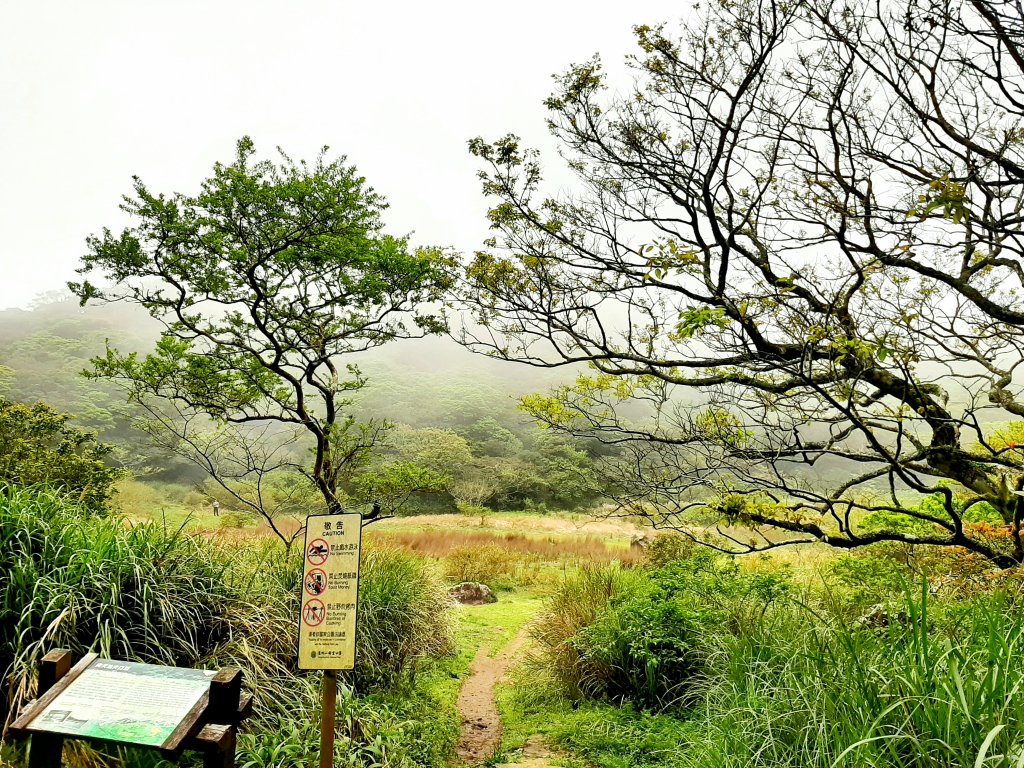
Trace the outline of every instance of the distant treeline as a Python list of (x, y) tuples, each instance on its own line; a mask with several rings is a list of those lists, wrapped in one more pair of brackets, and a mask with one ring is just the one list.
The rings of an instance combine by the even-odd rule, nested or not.
[[(411, 508), (517, 508), (531, 505), (565, 508), (591, 503), (602, 496), (594, 463), (613, 451), (597, 441), (575, 441), (541, 428), (518, 408), (518, 395), (545, 390), (569, 374), (493, 361), (470, 353), (447, 339), (421, 339), (393, 344), (359, 356), (359, 365), (369, 381), (350, 408), (357, 420), (384, 419), (395, 424), (369, 469), (379, 474), (397, 463), (428, 469), (434, 479), (429, 489), (413, 495), (405, 505)], [(122, 305), (79, 307), (76, 299), (51, 296), (27, 310), (0, 310), (0, 396), (28, 404), (40, 400), (74, 415), (78, 426), (97, 432), (99, 439), (114, 446), (113, 460), (140, 476), (173, 483), (201, 484), (206, 477), (198, 467), (153, 444), (145, 433), (132, 425), (145, 414), (126, 400), (124, 393), (109, 381), (84, 377), (93, 357), (104, 354), (107, 343), (125, 351), (149, 352), (158, 334), (151, 320), (142, 311)]]

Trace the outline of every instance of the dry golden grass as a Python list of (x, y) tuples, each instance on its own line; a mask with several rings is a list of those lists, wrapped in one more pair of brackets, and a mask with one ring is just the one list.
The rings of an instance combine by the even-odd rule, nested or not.
[(633, 562), (642, 558), (643, 552), (628, 547), (628, 541), (614, 542), (594, 536), (548, 535), (528, 535), (523, 533), (434, 529), (394, 531), (390, 530), (371, 530), (366, 531), (366, 539), (398, 546), (423, 555), (439, 559), (445, 558), (453, 553), (472, 547), (497, 547), (512, 555), (533, 555), (544, 561), (575, 560), (597, 562), (607, 562), (614, 561)]
[(807, 543), (774, 549), (759, 555), (748, 555), (739, 558), (740, 566), (749, 571), (777, 571), (780, 567), (788, 569), (796, 582), (802, 584), (808, 584), (820, 582), (829, 565), (837, 556), (837, 551), (825, 544)]
[(443, 529), (447, 530), (473, 528), (502, 534), (507, 532), (537, 534), (583, 535), (618, 538), (626, 540), (638, 531), (636, 523), (615, 517), (608, 517), (595, 510), (595, 514), (573, 513), (558, 513), (536, 514), (520, 512), (490, 512), (485, 516), (484, 525), (479, 525), (479, 517), (453, 513), (449, 514), (419, 514), (389, 519), (373, 525), (376, 529), (405, 530)]

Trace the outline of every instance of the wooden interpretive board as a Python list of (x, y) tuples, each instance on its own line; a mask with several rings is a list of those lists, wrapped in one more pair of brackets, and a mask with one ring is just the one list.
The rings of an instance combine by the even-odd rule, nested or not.
[(234, 768), (238, 725), (252, 714), (253, 694), (242, 694), (242, 671), (234, 667), (215, 671), (169, 667), (98, 658), (94, 653), (87, 654), (72, 668), (72, 653), (64, 648), (47, 653), (38, 663), (38, 698), (27, 704), (5, 734), (11, 739), (29, 739), (28, 768), (60, 768), (65, 738), (112, 744), (129, 744), (153, 748), (172, 758), (187, 749), (203, 752), (203, 768)]
[(207, 705), (212, 681), (218, 672), (204, 670), (170, 667), (88, 657), (41, 699), (22, 729), (29, 734), (59, 734), (63, 736), (153, 747), (166, 751), (176, 751), (194, 728)]
[(307, 517), (304, 553), (304, 564), (300, 613), (298, 665), (300, 669), (349, 670), (355, 667), (357, 605), (360, 559), (362, 517), (357, 513), (334, 514)]

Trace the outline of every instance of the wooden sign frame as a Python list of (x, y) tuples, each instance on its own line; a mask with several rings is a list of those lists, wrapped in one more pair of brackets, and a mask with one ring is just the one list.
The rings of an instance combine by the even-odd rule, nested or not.
[[(241, 695), (242, 671), (235, 668), (226, 668), (211, 676), (209, 688), (159, 746), (143, 747), (155, 749), (167, 757), (178, 757), (186, 749), (204, 752), (204, 768), (234, 768), (237, 725), (252, 714), (252, 694)], [(61, 649), (49, 653), (40, 661), (37, 698), (27, 706), (7, 731), (10, 738), (30, 739), (28, 768), (52, 768), (60, 766), (64, 740), (71, 738), (104, 744), (122, 744), (126, 742), (81, 734), (63, 734), (33, 726), (33, 721), (99, 658), (96, 654), (86, 654), (73, 668), (71, 651)]]

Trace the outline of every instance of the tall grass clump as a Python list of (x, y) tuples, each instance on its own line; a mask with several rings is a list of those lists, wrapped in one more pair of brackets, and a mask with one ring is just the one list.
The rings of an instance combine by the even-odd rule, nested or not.
[[(367, 546), (362, 553), (357, 629), (356, 689), (361, 693), (384, 690), (412, 681), (418, 668), (425, 663), (448, 655), (455, 649), (450, 602), (441, 576), (433, 565), (413, 554), (389, 547)], [(272, 710), (289, 697), (288, 689), (296, 678), (296, 643), (300, 585), (303, 565), (301, 553), (286, 553), (273, 542), (265, 541), (250, 547), (232, 563), (235, 580), (246, 583), (246, 590), (235, 605), (231, 619), (232, 632), (207, 659), (207, 666), (239, 666), (252, 680), (258, 703)]]
[(998, 594), (980, 599), (950, 622), (935, 619), (926, 589), (919, 598), (907, 597), (900, 618), (885, 627), (872, 628), (828, 618), (803, 606), (777, 612), (754, 631), (721, 646), (719, 677), (694, 720), (693, 740), (680, 766), (790, 766), (830, 768), (834, 766), (916, 767), (947, 766), (1017, 766), (1024, 758), (1021, 727), (1024, 722), (1024, 631), (1019, 616)]
[(519, 551), (492, 544), (492, 545), (456, 547), (449, 551), (443, 562), (446, 576), (453, 582), (478, 582), (483, 583), (494, 589), (511, 589), (517, 586), (527, 586), (537, 581), (542, 559), (537, 553)]
[[(241, 768), (302, 768), (318, 764), (320, 731), (319, 724), (321, 701), (318, 677), (305, 676), (293, 678), (288, 696), (257, 711), (255, 722), (240, 735), (236, 763)], [(403, 718), (378, 702), (358, 698), (342, 686), (337, 702), (335, 751), (333, 765), (337, 768), (416, 768), (429, 765), (444, 765), (437, 761), (416, 760), (418, 748), (405, 734), (417, 729), (417, 723)]]
[(421, 558), (396, 548), (374, 546), (364, 550), (361, 571), (357, 626), (357, 658), (356, 681), (360, 689), (392, 685), (414, 676), (418, 665), (425, 660), (445, 656), (454, 651), (454, 639), (450, 609), (451, 605), (443, 579), (433, 566)]
[(45, 490), (8, 487), (0, 497), (0, 584), (0, 672), (7, 683), (0, 694), (4, 711), (11, 713), (32, 694), (34, 670), (40, 657), (53, 648), (65, 647), (80, 655), (91, 650), (110, 657), (174, 665), (195, 665), (229, 634), (229, 608), (238, 595), (225, 580), (225, 561), (189, 537), (167, 532), (149, 524), (129, 527), (115, 518), (86, 516), (63, 495)]
[(603, 566), (586, 565), (566, 574), (562, 582), (547, 599), (543, 613), (531, 627), (531, 633), (537, 644), (535, 663), (550, 675), (556, 686), (564, 693), (572, 698), (582, 697), (590, 682), (600, 677), (604, 669), (587, 652), (578, 641), (581, 634), (601, 616), (613, 600), (633, 593), (638, 582), (637, 574), (615, 564)]

